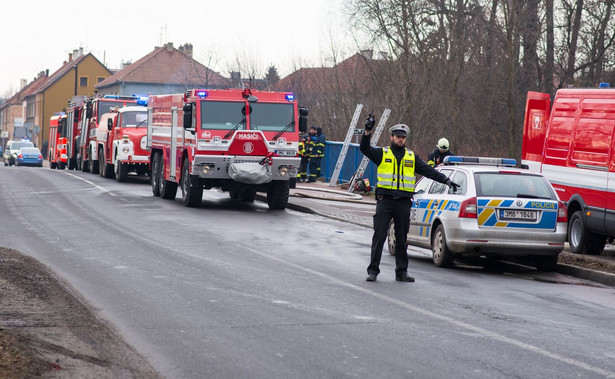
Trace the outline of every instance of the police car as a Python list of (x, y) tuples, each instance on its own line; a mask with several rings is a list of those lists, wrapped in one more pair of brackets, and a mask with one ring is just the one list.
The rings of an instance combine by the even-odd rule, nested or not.
[[(424, 177), (416, 184), (414, 200), (410, 215), (410, 227), (407, 241), (410, 245), (433, 249), (433, 263), (439, 267), (450, 267), (455, 258), (483, 256), (490, 258), (513, 257), (530, 257), (538, 270), (551, 271), (556, 267), (559, 252), (563, 250), (567, 231), (566, 209), (551, 185), (542, 175), (517, 167), (515, 159), (450, 156), (445, 158), (443, 165), (436, 168), (460, 186), (455, 193), (446, 185)], [(389, 251), (394, 253), (395, 239), (393, 223), (389, 229)]]

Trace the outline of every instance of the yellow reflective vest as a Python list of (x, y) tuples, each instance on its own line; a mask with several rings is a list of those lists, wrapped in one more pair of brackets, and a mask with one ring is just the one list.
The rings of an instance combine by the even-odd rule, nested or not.
[(411, 192), (414, 192), (416, 178), (415, 175), (415, 157), (413, 152), (406, 149), (405, 154), (401, 161), (401, 165), (399, 165), (396, 158), (393, 153), (388, 147), (383, 147), (383, 158), (377, 169), (377, 187), (387, 189)]

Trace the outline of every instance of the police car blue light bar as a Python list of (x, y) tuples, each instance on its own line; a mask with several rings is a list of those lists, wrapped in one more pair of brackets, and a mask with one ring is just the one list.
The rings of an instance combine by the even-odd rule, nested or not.
[(460, 165), (465, 164), (499, 166), (515, 167), (517, 164), (516, 160), (511, 158), (503, 158), (481, 157), (455, 156), (446, 156), (443, 161), (443, 164), (447, 165), (451, 165), (455, 164)]
[(208, 96), (208, 92), (206, 91), (201, 90), (196, 92), (196, 96), (200, 98), (206, 98)]
[(290, 93), (291, 94), (286, 94), (285, 97), (287, 101), (293, 101), (294, 99), (294, 94)]

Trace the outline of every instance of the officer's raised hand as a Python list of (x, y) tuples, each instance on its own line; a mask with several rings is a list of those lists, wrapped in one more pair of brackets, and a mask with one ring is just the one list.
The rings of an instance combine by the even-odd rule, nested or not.
[(460, 185), (454, 182), (448, 178), (447, 178), (445, 182), (444, 183), (453, 189), (453, 192), (457, 192), (457, 190), (460, 186)]
[(375, 124), (375, 119), (372, 113), (369, 113), (367, 120), (366, 118), (365, 126), (365, 130), (367, 131), (371, 131), (373, 128)]

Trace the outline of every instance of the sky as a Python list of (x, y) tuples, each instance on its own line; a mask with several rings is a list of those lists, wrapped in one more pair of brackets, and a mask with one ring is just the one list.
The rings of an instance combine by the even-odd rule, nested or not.
[(19, 90), (20, 79), (33, 80), (40, 71), (49, 70), (50, 74), (60, 68), (73, 50), (83, 48), (84, 54), (91, 53), (110, 69), (120, 69), (122, 62), (134, 62), (164, 43), (172, 42), (175, 48), (186, 43), (193, 44), (193, 58), (228, 78), (230, 70), (236, 68), (238, 59), (264, 71), (271, 65), (275, 65), (281, 78), (300, 67), (315, 67), (324, 65), (334, 49), (345, 58), (359, 50), (350, 34), (342, 7), (344, 0), (221, 0), (174, 1), (148, 0), (143, 1), (125, 0), (86, 1), (81, 2), (58, 0), (19, 0), (4, 2), (0, 14), (0, 99)]

